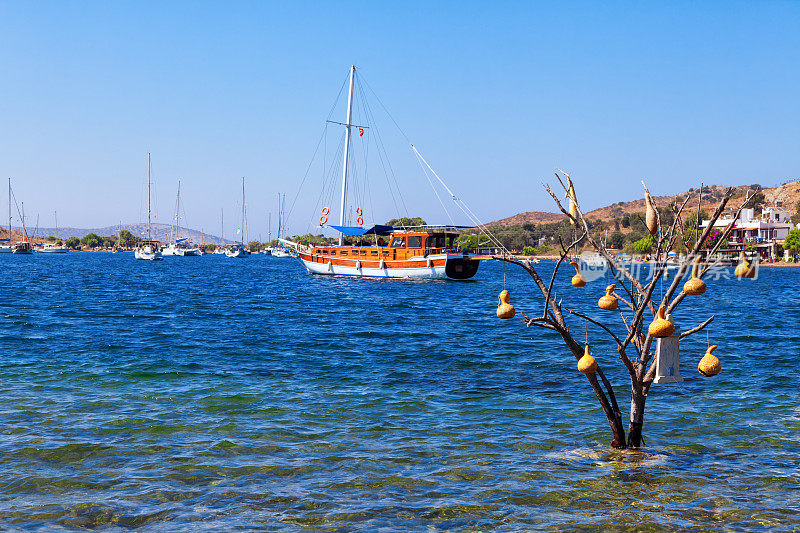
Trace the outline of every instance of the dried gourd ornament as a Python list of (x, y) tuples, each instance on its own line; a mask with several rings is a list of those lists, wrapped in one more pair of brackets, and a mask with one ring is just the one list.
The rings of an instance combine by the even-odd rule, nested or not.
[(497, 317), (503, 319), (509, 319), (515, 317), (515, 309), (509, 302), (510, 298), (510, 294), (508, 290), (503, 290), (499, 295), (499, 303), (497, 309)]
[(721, 369), (721, 364), (718, 358), (711, 353), (717, 348), (717, 345), (713, 345), (708, 348), (706, 353), (700, 361), (698, 365), (698, 369), (701, 374), (706, 377), (711, 377), (720, 373)]
[(650, 335), (656, 338), (664, 338), (669, 337), (675, 332), (675, 326), (665, 318), (665, 313), (666, 307), (663, 305), (658, 308), (657, 316), (653, 322), (649, 325), (648, 330)]
[(734, 274), (737, 278), (741, 279), (745, 278), (750, 279), (755, 277), (755, 268), (751, 267), (747, 259), (744, 251), (742, 251), (740, 255), (740, 262), (735, 269)]
[(707, 287), (705, 282), (699, 278), (699, 269), (700, 257), (697, 257), (692, 268), (692, 277), (684, 284), (683, 291), (688, 295), (701, 295), (705, 292)]
[(586, 344), (584, 354), (579, 360), (577, 364), (577, 368), (580, 372), (585, 373), (595, 373), (598, 367), (597, 363), (595, 359), (590, 353), (588, 344)]
[(642, 183), (645, 189), (645, 205), (646, 209), (645, 218), (645, 223), (650, 234), (654, 236), (657, 232), (657, 216), (653, 201), (646, 187), (642, 181)]
[(612, 311), (617, 309), (618, 305), (618, 300), (613, 294), (616, 287), (616, 284), (612, 284), (607, 287), (605, 291), (605, 295), (600, 298), (598, 302), (599, 307), (604, 310)]
[(587, 284), (580, 272), (579, 265), (574, 261), (570, 261), (569, 265), (571, 265), (575, 268), (576, 272), (575, 276), (572, 277), (571, 282), (573, 286), (578, 287), (583, 287)]
[(577, 201), (574, 186), (571, 182), (567, 195), (569, 200), (569, 213), (571, 217), (570, 222), (574, 227), (576, 225), (577, 215)]

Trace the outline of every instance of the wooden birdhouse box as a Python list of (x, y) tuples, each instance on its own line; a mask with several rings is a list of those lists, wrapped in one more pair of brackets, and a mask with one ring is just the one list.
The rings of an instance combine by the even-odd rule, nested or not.
[[(679, 345), (680, 329), (676, 324), (675, 330), (671, 336), (657, 339), (656, 344), (656, 375), (652, 383), (675, 383), (684, 381), (680, 374), (679, 364)], [(668, 315), (666, 319), (674, 324), (672, 315)]]

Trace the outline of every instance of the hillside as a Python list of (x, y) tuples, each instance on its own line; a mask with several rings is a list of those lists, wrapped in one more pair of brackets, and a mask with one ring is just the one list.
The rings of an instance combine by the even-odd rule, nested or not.
[[(643, 195), (641, 199), (622, 201), (603, 207), (591, 210), (587, 214), (587, 218), (605, 221), (612, 221), (626, 215), (645, 212), (645, 205)], [(800, 182), (788, 182), (778, 187), (762, 189), (765, 199), (766, 205), (772, 205), (777, 201), (782, 202), (785, 208), (793, 212), (800, 201)], [(492, 222), (486, 225), (497, 227), (507, 227), (526, 223), (541, 224), (556, 222), (566, 219), (562, 213), (531, 211), (517, 214), (513, 216)], [(703, 194), (700, 207), (708, 212), (714, 210), (728, 186), (711, 185), (703, 187)], [(664, 196), (652, 197), (658, 207), (665, 207), (676, 200), (682, 202), (687, 197), (687, 192), (682, 192), (672, 196)], [(694, 189), (688, 193), (689, 199), (687, 206), (696, 209), (698, 199), (699, 189)], [(749, 186), (737, 186), (737, 196), (752, 188)], [(732, 207), (736, 205), (735, 200), (728, 203)]]

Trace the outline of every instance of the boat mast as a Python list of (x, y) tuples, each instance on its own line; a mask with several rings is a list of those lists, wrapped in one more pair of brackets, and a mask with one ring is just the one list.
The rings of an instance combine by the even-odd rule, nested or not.
[[(354, 64), (350, 70), (350, 75), (348, 99), (347, 114), (345, 126), (346, 129), (345, 138), (342, 182), (341, 203), (339, 225), (344, 227), (345, 223), (345, 215), (348, 169), (351, 138), (352, 107), (355, 69)], [(343, 243), (343, 233), (340, 232), (338, 243), (341, 247)]]
[(150, 153), (148, 153), (148, 212), (147, 233), (148, 241), (152, 240), (151, 239), (151, 201), (150, 197), (151, 189), (151, 170)]
[(282, 215), (281, 198), (281, 197), (280, 193), (278, 193), (278, 219), (277, 238), (280, 239), (281, 237)]
[(175, 212), (172, 231), (173, 232), (172, 241), (173, 243), (177, 243), (177, 240), (179, 236), (179, 229), (178, 222), (179, 218), (180, 198), (180, 179), (178, 179), (178, 186), (176, 200), (175, 208)]
[(11, 182), (11, 178), (8, 178), (8, 222), (9, 220), (8, 231), (9, 245), (11, 244), (12, 218), (12, 201)]
[(245, 229), (245, 179), (246, 178), (242, 177), (242, 214), (240, 232), (240, 244), (244, 247)]

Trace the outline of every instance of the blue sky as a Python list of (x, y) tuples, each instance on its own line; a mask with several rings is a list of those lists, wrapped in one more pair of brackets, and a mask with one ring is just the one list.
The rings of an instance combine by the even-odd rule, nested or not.
[[(234, 231), (241, 175), (247, 177), (249, 234), (266, 236), (267, 213), (272, 211), (274, 232), (277, 192), (285, 192), (291, 206), (310, 161), (312, 168), (288, 220), (289, 232), (304, 232), (315, 227), (323, 181), (322, 163), (311, 158), (350, 63), (354, 64), (400, 126), (447, 183), (486, 221), (530, 210), (554, 210), (540, 182), (550, 180), (554, 166), (571, 171), (586, 208), (641, 196), (642, 177), (655, 194), (677, 193), (700, 182), (773, 185), (800, 176), (800, 2), (572, 2), (317, 2), (0, 2), (0, 177), (14, 179), (15, 193), (41, 225), (52, 225), (52, 211), (59, 211), (59, 225), (85, 227), (142, 220), (145, 153), (153, 153), (154, 199), (158, 220), (170, 219), (177, 178), (182, 179), (187, 224), (218, 233), (220, 208), (226, 209), (226, 235)], [(447, 219), (400, 133), (385, 115), (375, 116), (409, 213), (437, 223)], [(379, 166), (367, 162), (371, 202), (364, 201), (367, 222), (382, 222), (398, 214)], [(329, 125), (324, 162), (330, 165), (339, 131)], [(341, 100), (331, 120), (344, 120)], [(337, 192), (328, 203), (338, 210)]]

